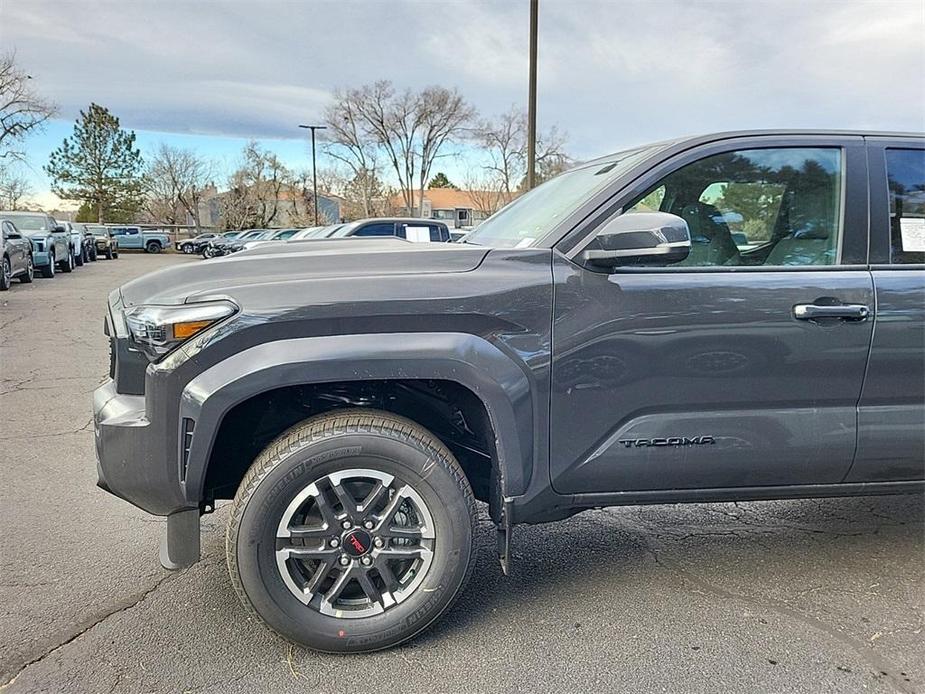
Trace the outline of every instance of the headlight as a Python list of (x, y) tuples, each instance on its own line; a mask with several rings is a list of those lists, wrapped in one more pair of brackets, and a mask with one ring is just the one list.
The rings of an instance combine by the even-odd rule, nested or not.
[(134, 343), (150, 357), (156, 359), (166, 354), (207, 328), (231, 316), (237, 311), (237, 307), (229, 301), (216, 301), (173, 306), (143, 305), (125, 311), (125, 319)]
[(38, 239), (33, 239), (32, 241), (34, 246), (34, 250), (41, 252), (45, 251), (44, 246), (44, 240)]

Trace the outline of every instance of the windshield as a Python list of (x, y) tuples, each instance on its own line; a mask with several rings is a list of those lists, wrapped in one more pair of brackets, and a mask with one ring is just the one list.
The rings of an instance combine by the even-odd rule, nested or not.
[(297, 231), (289, 238), (292, 240), (302, 239), (311, 237), (311, 236), (325, 227), (309, 227)]
[(359, 224), (358, 221), (338, 226), (327, 233), (318, 236), (325, 238), (340, 238), (348, 236), (356, 229)]
[(48, 229), (47, 218), (41, 215), (9, 215), (8, 217), (17, 227), (20, 231), (43, 231)]
[(633, 166), (662, 147), (658, 146), (625, 151), (616, 154), (604, 161), (570, 170), (546, 182), (521, 196), (483, 222), (465, 237), (464, 243), (504, 248), (524, 248), (534, 246), (562, 220), (615, 179), (622, 175)]

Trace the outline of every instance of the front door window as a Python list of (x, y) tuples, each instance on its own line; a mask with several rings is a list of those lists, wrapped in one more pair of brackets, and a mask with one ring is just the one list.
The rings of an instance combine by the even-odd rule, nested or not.
[(841, 150), (837, 148), (771, 148), (744, 150), (710, 156), (683, 167), (665, 177), (628, 208), (634, 212), (659, 211), (672, 213), (685, 219), (691, 232), (692, 247), (689, 257), (675, 265), (693, 267), (716, 266), (759, 266), (832, 265), (837, 263), (842, 221), (842, 177)]

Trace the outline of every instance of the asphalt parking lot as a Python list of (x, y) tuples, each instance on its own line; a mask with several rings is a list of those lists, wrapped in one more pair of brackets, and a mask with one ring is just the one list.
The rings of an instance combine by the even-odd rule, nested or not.
[(925, 692), (925, 516), (922, 496), (627, 508), (590, 512), (554, 525), (518, 528), (515, 537), (515, 574), (503, 578), (494, 555), (491, 525), (484, 516), (478, 564), (466, 593), (435, 628), (398, 649), (365, 656), (324, 656), (290, 646), (245, 615), (230, 586), (224, 562), (224, 507), (204, 519), (203, 560), (189, 570), (172, 574), (159, 568), (156, 546), (164, 523), (97, 489), (89, 395), (107, 372), (107, 343), (101, 329), (106, 293), (131, 278), (170, 264), (201, 262), (196, 258), (123, 254), (117, 261), (101, 261), (67, 275), (15, 287), (0, 296), (0, 442), (3, 462), (0, 506), (0, 687), (5, 692), (348, 692), (594, 691), (751, 692)]

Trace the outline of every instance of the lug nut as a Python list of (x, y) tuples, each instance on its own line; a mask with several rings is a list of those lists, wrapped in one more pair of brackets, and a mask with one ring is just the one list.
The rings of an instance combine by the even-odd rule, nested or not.
[(384, 542), (381, 537), (380, 539), (378, 537), (374, 539), (374, 544), (377, 548), (381, 548), (384, 544)]
[(342, 555), (339, 560), (340, 564), (345, 566), (349, 564), (350, 560), (346, 555)]
[(342, 527), (345, 529), (350, 529), (352, 526), (351, 522), (345, 519), (342, 523)]
[(362, 564), (366, 566), (369, 566), (372, 562), (371, 558), (367, 556), (361, 559)]
[(329, 543), (330, 547), (335, 548), (339, 546), (339, 540), (335, 538), (336, 539), (331, 539)]
[(364, 522), (364, 528), (368, 529), (372, 529), (374, 527), (374, 523), (370, 520), (368, 520)]

